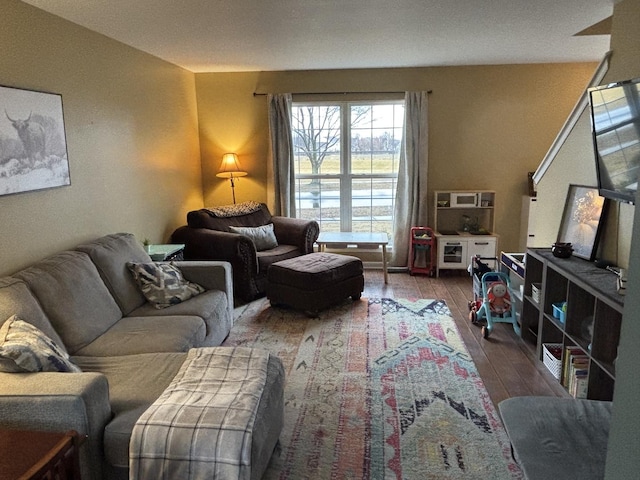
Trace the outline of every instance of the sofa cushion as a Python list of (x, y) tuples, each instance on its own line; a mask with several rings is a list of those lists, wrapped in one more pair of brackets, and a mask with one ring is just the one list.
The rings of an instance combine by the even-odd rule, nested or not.
[(274, 248), (266, 251), (257, 252), (257, 258), (260, 272), (265, 275), (269, 267), (274, 263), (291, 258), (300, 256), (300, 250), (296, 247), (292, 245), (283, 245), (281, 244)]
[(127, 315), (133, 310), (147, 301), (137, 286), (135, 281), (126, 267), (127, 262), (147, 263), (152, 261), (141, 245), (131, 233), (118, 233), (102, 237), (90, 243), (80, 245), (75, 249), (88, 254), (98, 270), (102, 279), (114, 298), (121, 310), (123, 315)]
[(81, 370), (69, 360), (69, 355), (38, 328), (22, 320), (14, 314), (0, 327), (0, 371), (11, 373), (38, 372), (80, 372)]
[(111, 465), (128, 468), (128, 447), (133, 426), (139, 417), (160, 395), (176, 374), (186, 358), (187, 353), (148, 353), (146, 354), (106, 357), (73, 356), (72, 360), (86, 372), (100, 372), (106, 376), (109, 384), (109, 395), (114, 418), (106, 427), (104, 433), (104, 452), (107, 460)]
[(15, 313), (22, 319), (35, 326), (43, 332), (61, 348), (66, 351), (66, 348), (36, 299), (25, 283), (21, 280), (11, 277), (0, 278), (0, 319), (6, 319)]
[(13, 275), (26, 282), (39, 301), (68, 350), (72, 354), (90, 343), (116, 323), (122, 316), (120, 309), (102, 281), (95, 266), (86, 254), (75, 251), (66, 251), (43, 260)]
[(256, 227), (238, 227), (230, 226), (229, 228), (231, 232), (240, 234), (249, 237), (255, 245), (257, 251), (262, 251), (274, 248), (278, 246), (278, 243), (274, 233), (273, 224), (269, 224)]
[(206, 328), (206, 336), (202, 344), (196, 346), (218, 346), (227, 336), (231, 328), (231, 323), (232, 319), (227, 315), (228, 301), (226, 294), (222, 291), (218, 290), (209, 290), (195, 297), (191, 298), (189, 301), (180, 303), (161, 310), (155, 309), (151, 304), (147, 303), (139, 308), (131, 312), (131, 316), (141, 317), (176, 316), (196, 316), (203, 320)]
[(204, 342), (206, 331), (205, 322), (198, 316), (167, 316), (127, 317), (123, 318), (93, 342), (76, 352), (77, 355), (90, 356), (116, 356), (158, 352), (179, 352), (186, 351), (190, 348), (201, 346)]
[(127, 266), (136, 281), (138, 287), (142, 292), (146, 299), (158, 309), (165, 308), (182, 302), (204, 292), (204, 288), (195, 283), (185, 280), (178, 267), (168, 263), (134, 263), (128, 262)]

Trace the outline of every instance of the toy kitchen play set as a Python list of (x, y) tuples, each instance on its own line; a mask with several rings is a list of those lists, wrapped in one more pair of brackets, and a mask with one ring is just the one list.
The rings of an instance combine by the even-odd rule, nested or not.
[(490, 257), (497, 257), (497, 236), (494, 232), (494, 221), (495, 191), (435, 191), (435, 203), (434, 226), (436, 241), (437, 256), (436, 267), (436, 277), (440, 270), (451, 269), (467, 269), (473, 256)]

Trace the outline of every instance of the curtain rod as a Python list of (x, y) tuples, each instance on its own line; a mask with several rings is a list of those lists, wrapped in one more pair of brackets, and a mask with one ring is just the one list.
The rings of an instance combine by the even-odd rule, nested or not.
[[(404, 94), (406, 91), (353, 91), (351, 92), (291, 92), (292, 95), (337, 95), (360, 94)], [(265, 96), (269, 93), (264, 93), (254, 92), (252, 96)], [(428, 90), (427, 93), (431, 94), (433, 90)]]

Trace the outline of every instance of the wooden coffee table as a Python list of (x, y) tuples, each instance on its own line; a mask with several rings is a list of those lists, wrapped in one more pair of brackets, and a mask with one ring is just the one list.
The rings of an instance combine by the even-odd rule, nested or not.
[(388, 283), (386, 252), (386, 248), (388, 244), (388, 237), (387, 233), (339, 232), (321, 232), (316, 242), (318, 244), (320, 251), (324, 251), (326, 247), (333, 248), (346, 248), (350, 247), (363, 248), (373, 248), (377, 249), (382, 247), (382, 260), (384, 279), (384, 284)]

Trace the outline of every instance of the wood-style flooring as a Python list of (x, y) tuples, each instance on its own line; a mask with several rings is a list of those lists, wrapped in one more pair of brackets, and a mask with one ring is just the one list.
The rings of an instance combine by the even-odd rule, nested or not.
[(526, 344), (515, 333), (511, 324), (495, 324), (489, 339), (482, 339), (481, 327), (470, 322), (468, 316), (468, 302), (473, 298), (472, 279), (466, 272), (454, 271), (442, 271), (439, 278), (432, 278), (426, 275), (410, 275), (406, 273), (388, 273), (389, 283), (384, 285), (382, 270), (365, 270), (365, 278), (364, 297), (423, 298), (444, 299), (448, 306), (494, 405), (507, 398), (528, 395), (553, 396), (569, 396), (541, 362), (537, 361), (533, 347)]

